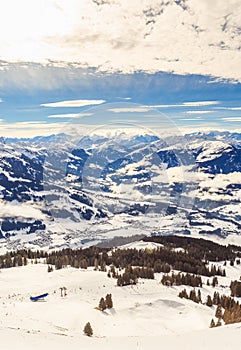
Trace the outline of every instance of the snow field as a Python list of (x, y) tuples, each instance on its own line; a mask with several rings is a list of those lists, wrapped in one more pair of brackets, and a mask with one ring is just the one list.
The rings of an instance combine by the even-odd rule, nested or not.
[[(201, 304), (196, 304), (189, 300), (180, 299), (177, 294), (185, 287), (188, 292), (193, 288), (187, 286), (167, 287), (160, 284), (161, 274), (155, 274), (156, 280), (140, 280), (137, 286), (116, 287), (116, 279), (108, 278), (107, 273), (96, 271), (92, 269), (84, 270), (69, 268), (47, 273), (47, 265), (41, 264), (31, 264), (22, 267), (0, 270), (0, 337), (3, 348), (7, 350), (12, 350), (15, 346), (19, 349), (48, 349), (52, 347), (60, 349), (68, 347), (72, 349), (119, 349), (125, 346), (131, 349), (160, 349), (165, 343), (168, 349), (175, 349), (185, 345), (185, 349), (210, 349), (210, 342), (218, 342), (220, 349), (225, 349), (224, 344), (229, 340), (230, 344), (241, 344), (240, 325), (225, 326), (215, 329), (208, 329), (211, 320), (214, 316), (216, 306), (211, 308)], [(238, 279), (241, 274), (241, 267), (226, 266), (227, 277), (218, 277), (219, 286), (215, 288), (204, 285), (201, 291), (204, 303), (208, 294), (213, 295), (214, 289), (221, 294), (230, 294), (229, 284), (231, 280)], [(101, 297), (105, 297), (107, 293), (111, 293), (114, 305), (113, 309), (102, 312), (95, 309)], [(50, 293), (45, 302), (31, 302), (28, 297), (46, 292)], [(92, 338), (86, 337), (83, 333), (84, 326), (87, 322), (91, 323), (94, 333)], [(61, 297), (59, 287), (67, 287), (67, 297)]]

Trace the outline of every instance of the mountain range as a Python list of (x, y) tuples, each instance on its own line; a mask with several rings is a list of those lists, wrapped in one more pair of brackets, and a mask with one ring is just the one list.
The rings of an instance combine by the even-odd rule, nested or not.
[(123, 132), (111, 137), (96, 134), (74, 139), (64, 134), (28, 139), (0, 139), (0, 203), (1, 207), (0, 246), (3, 250), (21, 248), (57, 248), (86, 246), (105, 241), (118, 236), (180, 234), (204, 237), (240, 243), (241, 222), (241, 134), (225, 132), (197, 133), (184, 136), (169, 136), (161, 138), (154, 135), (140, 134), (129, 136)]

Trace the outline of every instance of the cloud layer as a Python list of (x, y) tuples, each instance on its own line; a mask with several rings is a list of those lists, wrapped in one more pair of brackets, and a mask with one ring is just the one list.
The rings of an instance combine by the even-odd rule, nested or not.
[(68, 101), (63, 101), (47, 103), (41, 104), (41, 106), (46, 107), (54, 107), (52, 108), (59, 107), (82, 107), (92, 105), (97, 105), (102, 104), (106, 102), (105, 100), (70, 100)]
[(144, 71), (152, 73), (158, 71), (173, 72), (179, 74), (194, 74), (209, 75), (220, 78), (241, 81), (241, 4), (240, 0), (217, 1), (203, 0), (140, 0), (67, 0), (47, 0), (43, 1), (21, 0), (9, 0), (1, 5), (0, 18), (0, 45), (1, 59), (11, 62), (21, 61), (30, 62), (40, 62), (45, 65), (50, 63), (59, 66), (71, 63), (77, 67), (87, 68), (91, 67), (101, 71), (128, 73), (136, 71)]

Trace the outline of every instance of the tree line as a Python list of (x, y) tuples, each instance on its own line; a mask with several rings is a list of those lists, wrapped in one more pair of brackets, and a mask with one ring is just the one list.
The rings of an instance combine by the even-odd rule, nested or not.
[[(26, 265), (29, 260), (37, 264), (40, 258), (49, 266), (49, 273), (52, 265), (57, 269), (61, 269), (68, 266), (86, 269), (93, 266), (97, 270), (106, 271), (106, 266), (112, 264), (117, 268), (125, 269), (128, 265), (153, 269), (154, 273), (162, 272), (169, 273), (172, 269), (177, 270), (191, 274), (204, 275), (209, 277), (217, 275), (225, 276), (225, 270), (214, 265), (208, 266), (209, 259), (212, 257), (214, 261), (224, 260), (228, 258), (235, 262), (236, 254), (240, 252), (234, 253), (232, 249), (212, 242), (194, 238), (187, 237), (167, 236), (156, 237), (146, 237), (145, 240), (152, 240), (165, 245), (157, 249), (149, 249), (139, 250), (134, 248), (130, 249), (113, 249), (110, 254), (107, 248), (93, 247), (74, 249), (66, 248), (61, 250), (48, 252), (39, 250), (35, 251), (24, 249), (7, 253), (0, 256), (0, 268), (8, 268), (18, 266)], [(183, 247), (184, 251), (175, 251), (174, 247)]]
[(234, 262), (236, 258), (241, 258), (241, 247), (234, 245), (221, 245), (212, 241), (201, 238), (196, 238), (188, 236), (177, 236), (173, 235), (161, 236), (157, 235), (155, 236), (147, 237), (143, 238), (144, 241), (149, 242), (153, 242), (157, 243), (162, 244), (166, 247), (174, 248), (183, 248), (187, 252), (194, 258), (198, 260), (215, 261), (222, 261), (229, 260)]

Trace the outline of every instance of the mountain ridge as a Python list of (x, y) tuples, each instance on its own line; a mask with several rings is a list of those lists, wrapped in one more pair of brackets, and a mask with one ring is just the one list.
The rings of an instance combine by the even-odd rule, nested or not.
[[(96, 135), (85, 137), (75, 143), (63, 134), (44, 139), (36, 137), (27, 141), (1, 142), (0, 169), (0, 191), (2, 212), (0, 230), (0, 245), (8, 249), (29, 245), (45, 247), (81, 246), (83, 241), (98, 243), (112, 236), (159, 233), (163, 234), (179, 232), (196, 236), (238, 237), (240, 233), (241, 201), (241, 145), (236, 132), (232, 143), (232, 133), (198, 133), (186, 136), (187, 143), (182, 146), (180, 137), (161, 139), (152, 135), (137, 135), (129, 137), (122, 134), (114, 139)], [(15, 210), (18, 206), (23, 208), (23, 213)]]

